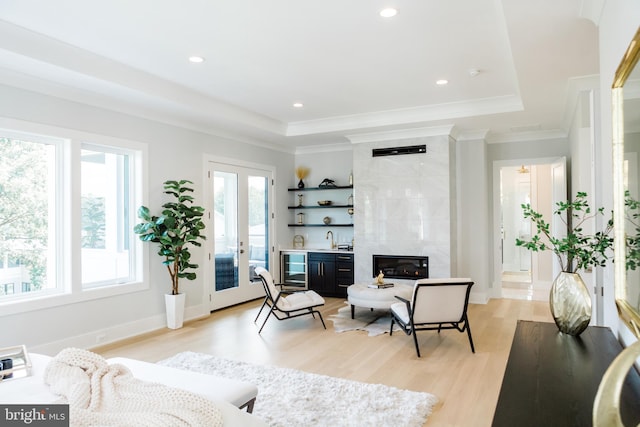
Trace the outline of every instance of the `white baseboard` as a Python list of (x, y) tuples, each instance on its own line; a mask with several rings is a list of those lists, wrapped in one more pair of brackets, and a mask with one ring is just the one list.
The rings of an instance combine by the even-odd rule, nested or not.
[(474, 292), (472, 291), (469, 298), (469, 302), (473, 304), (487, 304), (489, 300), (489, 297), (486, 291), (479, 292)]
[[(78, 348), (91, 349), (109, 344), (139, 335), (157, 330), (166, 328), (166, 316), (162, 314), (130, 322), (116, 325), (110, 327), (92, 331), (84, 334), (42, 344), (29, 346), (28, 350), (31, 352), (44, 354), (53, 356), (65, 348), (72, 347)], [(185, 307), (185, 321), (195, 320), (209, 316), (209, 309), (204, 305)]]

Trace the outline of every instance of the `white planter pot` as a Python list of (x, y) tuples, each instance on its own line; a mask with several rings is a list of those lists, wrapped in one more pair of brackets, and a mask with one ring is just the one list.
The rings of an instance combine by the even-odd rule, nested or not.
[(167, 322), (167, 327), (171, 329), (178, 329), (183, 326), (186, 294), (182, 293), (177, 295), (165, 294), (165, 299)]

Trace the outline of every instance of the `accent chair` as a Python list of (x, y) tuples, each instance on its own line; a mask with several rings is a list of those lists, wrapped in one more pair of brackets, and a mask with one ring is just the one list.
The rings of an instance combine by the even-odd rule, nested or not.
[(283, 320), (311, 314), (315, 319), (315, 314), (318, 314), (324, 328), (327, 329), (321, 314), (316, 308), (325, 304), (325, 300), (313, 290), (301, 291), (292, 291), (282, 290), (282, 284), (275, 284), (271, 274), (265, 269), (261, 267), (256, 267), (255, 271), (262, 281), (265, 292), (265, 298), (254, 322), (256, 322), (265, 306), (269, 306), (269, 311), (259, 331), (260, 334), (269, 317), (273, 314), (278, 320)]
[(390, 306), (392, 317), (390, 331), (392, 336), (394, 324), (397, 323), (407, 335), (413, 335), (417, 356), (420, 357), (420, 352), (416, 332), (426, 330), (437, 330), (439, 334), (442, 329), (455, 329), (461, 332), (467, 332), (468, 337), (472, 352), (475, 353), (467, 312), (470, 290), (474, 282), (467, 278), (448, 278), (444, 279), (420, 279), (415, 282), (411, 300), (396, 296), (401, 302), (394, 303)]

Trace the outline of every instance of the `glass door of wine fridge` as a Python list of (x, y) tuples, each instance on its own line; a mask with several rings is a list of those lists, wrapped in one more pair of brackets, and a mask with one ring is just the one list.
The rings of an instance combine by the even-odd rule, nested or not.
[(281, 251), (281, 283), (289, 287), (302, 288), (307, 289), (307, 273), (306, 252), (302, 251)]

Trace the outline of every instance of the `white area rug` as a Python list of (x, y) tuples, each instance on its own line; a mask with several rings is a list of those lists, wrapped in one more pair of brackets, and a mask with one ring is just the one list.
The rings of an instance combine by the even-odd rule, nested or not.
[(350, 426), (356, 427), (373, 426), (385, 426), (422, 427), (438, 398), (430, 394), (399, 389), (383, 385), (363, 383), (290, 369), (264, 365), (258, 365), (225, 359), (205, 354), (190, 352), (184, 352), (157, 363), (163, 365), (203, 373), (250, 382), (258, 386), (258, 394), (253, 413), (267, 421), (272, 426), (292, 427), (309, 426), (325, 426), (329, 427)]
[[(360, 330), (367, 331), (369, 336), (374, 336), (383, 334), (389, 332), (391, 321), (391, 316), (388, 310), (384, 310), (364, 308), (356, 306), (354, 319), (351, 319), (350, 305), (339, 309), (337, 315), (330, 315), (327, 319), (333, 322), (334, 330), (339, 333), (347, 331)], [(394, 326), (394, 332), (402, 330), (396, 323)]]

